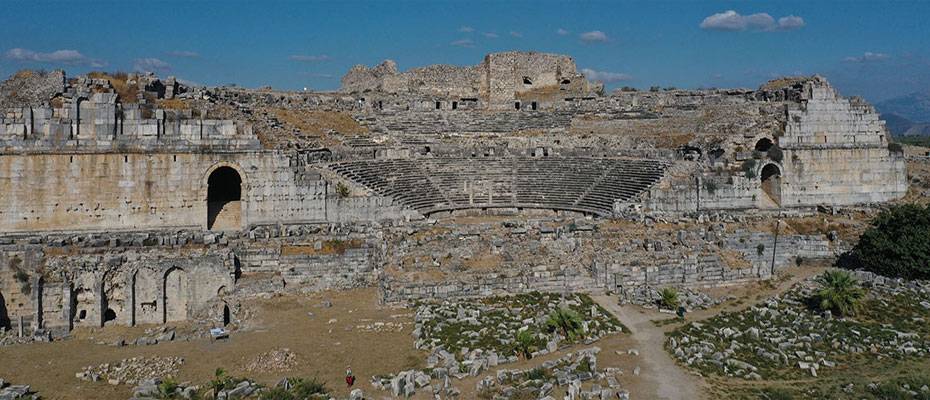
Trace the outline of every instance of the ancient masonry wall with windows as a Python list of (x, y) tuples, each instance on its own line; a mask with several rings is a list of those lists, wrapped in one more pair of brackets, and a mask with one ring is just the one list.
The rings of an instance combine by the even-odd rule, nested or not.
[[(631, 209), (646, 213), (689, 213), (704, 210), (807, 209), (821, 205), (849, 205), (898, 199), (908, 191), (903, 155), (891, 145), (883, 122), (869, 104), (857, 99), (843, 98), (824, 80), (816, 76), (771, 82), (758, 90), (616, 92), (608, 96), (577, 71), (571, 57), (538, 53), (489, 54), (477, 67), (430, 66), (399, 73), (390, 61), (375, 68), (356, 67), (343, 78), (344, 93), (272, 94), (241, 89), (217, 89), (211, 94), (221, 101), (234, 93), (232, 104), (273, 102), (349, 113), (370, 131), (370, 138), (348, 138), (341, 145), (323, 149), (270, 149), (260, 143), (250, 124), (243, 121), (204, 119), (120, 102), (116, 94), (67, 86), (64, 98), (54, 105), (6, 110), (0, 115), (0, 328), (65, 331), (77, 326), (159, 324), (191, 318), (226, 323), (237, 317), (236, 288), (242, 273), (269, 274), (267, 292), (301, 285), (318, 289), (381, 285), (382, 292), (414, 297), (411, 293), (431, 293), (444, 284), (409, 282), (411, 291), (398, 290), (400, 283), (381, 279), (390, 246), (384, 234), (394, 228), (403, 242), (416, 224), (433, 223), (425, 218), (481, 213), (548, 215), (556, 218), (614, 218), (628, 216)], [(719, 258), (704, 259), (669, 267), (671, 264), (640, 267), (622, 260), (629, 252), (616, 252), (616, 257), (603, 260), (600, 274), (622, 277), (630, 283), (695, 282), (697, 284), (764, 276), (764, 262), (751, 262), (755, 272), (735, 275), (724, 274)], [(809, 255), (829, 256), (834, 249), (823, 238), (796, 238)], [(591, 268), (578, 269), (578, 290), (601, 288), (611, 279), (588, 276)], [(534, 285), (513, 286), (514, 290), (534, 289)], [(754, 251), (740, 240), (744, 253)]]

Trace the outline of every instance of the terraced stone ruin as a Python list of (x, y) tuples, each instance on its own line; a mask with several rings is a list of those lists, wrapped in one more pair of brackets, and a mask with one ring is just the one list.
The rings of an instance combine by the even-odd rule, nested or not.
[[(240, 277), (260, 272), (319, 289), (381, 284), (386, 294), (398, 292), (386, 267), (396, 264), (411, 238), (436, 224), (449, 227), (452, 237), (490, 240), (492, 254), (512, 251), (498, 243), (518, 234), (532, 243), (569, 245), (560, 274), (581, 279), (574, 290), (594, 290), (655, 281), (676, 267), (712, 269), (728, 257), (753, 268), (749, 274), (721, 272), (708, 283), (764, 276), (767, 256), (748, 245), (714, 243), (748, 233), (729, 232), (722, 222), (713, 233), (634, 239), (628, 247), (670, 256), (672, 266), (659, 258), (629, 267), (620, 253), (590, 251), (587, 242), (601, 240), (584, 232), (615, 220), (670, 220), (693, 214), (731, 222), (760, 211), (802, 215), (816, 208), (876, 203), (900, 198), (908, 189), (903, 161), (873, 108), (860, 99), (841, 97), (823, 77), (789, 78), (767, 82), (758, 89), (681, 90), (603, 93), (603, 88), (584, 79), (568, 56), (534, 53), (491, 53), (476, 67), (429, 66), (400, 73), (390, 60), (375, 68), (355, 67), (343, 78), (343, 91), (324, 93), (189, 87), (150, 75), (67, 77), (61, 72), (19, 74), (4, 83), (4, 114), (0, 121), (1, 269), (5, 327), (33, 332), (64, 332), (76, 325), (135, 324), (206, 316), (220, 322), (236, 297)], [(350, 129), (322, 128), (310, 133), (282, 112), (348, 115)], [(842, 245), (825, 237), (798, 238), (813, 247), (784, 248), (776, 257), (784, 266), (795, 256), (829, 256)], [(509, 229), (491, 224), (475, 231), (455, 227), (455, 217), (500, 214), (514, 219)], [(528, 256), (515, 260), (532, 269), (557, 262)], [(439, 242), (430, 258), (443, 269), (442, 254), (456, 248)], [(523, 270), (507, 261), (494, 261), (502, 274)], [(506, 291), (511, 288), (480, 284), (476, 293)], [(563, 221), (549, 228), (539, 218)], [(652, 276), (632, 279), (644, 267)], [(418, 263), (397, 270), (429, 268)], [(703, 282), (684, 273), (683, 282)]]
[[(867, 216), (913, 192), (902, 147), (894, 143), (875, 109), (860, 98), (845, 98), (821, 76), (790, 77), (764, 82), (758, 89), (650, 90), (619, 89), (610, 93), (578, 71), (571, 56), (531, 52), (491, 53), (475, 66), (434, 65), (402, 71), (390, 59), (375, 67), (355, 66), (343, 78), (340, 92), (324, 92), (191, 86), (152, 74), (94, 73), (70, 78), (63, 72), (20, 71), (0, 86), (0, 346), (105, 334), (112, 326), (144, 328), (144, 335), (97, 343), (119, 347), (209, 339), (209, 328), (255, 333), (262, 309), (257, 302), (362, 290), (376, 291), (382, 318), (398, 307), (411, 315), (391, 315), (388, 322), (366, 319), (344, 329), (381, 333), (414, 332), (415, 348), (429, 352), (429, 370), (415, 368), (370, 378), (372, 387), (398, 397), (431, 390), (439, 397), (463, 396), (460, 381), (475, 378), (477, 391), (492, 396), (546, 396), (560, 386), (579, 396), (626, 396), (618, 366), (597, 370), (599, 346), (560, 352), (573, 345), (588, 345), (626, 329), (591, 297), (613, 292), (625, 303), (652, 304), (661, 301), (660, 287), (680, 287), (689, 308), (700, 309), (726, 301), (693, 290), (772, 282), (777, 272), (814, 260), (831, 260), (853, 247)], [(109, 379), (134, 386), (137, 398), (155, 397), (165, 376), (143, 373), (148, 362), (174, 368), (185, 361), (139, 358), (82, 368), (77, 377), (87, 382)], [(710, 370), (726, 365), (701, 353), (703, 346), (691, 341), (701, 325), (677, 335), (668, 348), (680, 360)], [(542, 331), (550, 314), (567, 309), (595, 336), (575, 340)], [(491, 367), (559, 352), (540, 367), (503, 369), (478, 381)], [(217, 393), (263, 393), (255, 381), (231, 378)], [(298, 357), (285, 348), (272, 354), (296, 365)], [(610, 364), (635, 352), (603, 351)], [(118, 374), (123, 365), (141, 365), (131, 379)], [(518, 336), (526, 330), (534, 350), (519, 347)], [(740, 364), (734, 369), (754, 378), (763, 373)], [(180, 394), (201, 390), (188, 382), (176, 387)]]

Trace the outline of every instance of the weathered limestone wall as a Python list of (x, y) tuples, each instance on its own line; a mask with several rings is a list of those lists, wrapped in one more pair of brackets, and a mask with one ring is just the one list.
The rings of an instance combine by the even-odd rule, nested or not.
[(787, 207), (802, 205), (843, 205), (861, 203), (884, 202), (902, 197), (907, 192), (907, 178), (904, 158), (889, 151), (887, 146), (858, 146), (849, 148), (831, 147), (817, 149), (805, 148), (792, 148), (784, 150), (785, 157), (783, 164), (782, 205)]
[[(15, 240), (4, 238), (0, 250), (0, 289), (3, 295), (2, 309), (4, 321), (0, 321), (4, 328), (18, 327), (21, 316), (27, 332), (38, 330), (63, 332), (77, 326), (156, 324), (184, 320), (195, 313), (206, 313), (221, 318), (222, 314), (210, 311), (223, 302), (222, 298), (234, 285), (236, 261), (230, 250), (187, 246), (151, 247), (148, 241), (118, 243), (117, 237), (104, 241), (102, 249), (94, 239), (77, 244), (73, 239), (31, 237)], [(108, 252), (108, 245), (121, 246)]]
[(142, 230), (158, 228), (207, 228), (207, 182), (212, 172), (223, 167), (233, 168), (241, 179), (240, 226), (268, 224), (337, 221), (360, 221), (401, 218), (409, 214), (388, 199), (377, 196), (340, 199), (335, 194), (335, 188), (324, 180), (298, 180), (290, 158), (283, 153), (261, 151), (236, 153), (129, 153), (0, 155), (0, 230), (7, 232), (90, 230)]

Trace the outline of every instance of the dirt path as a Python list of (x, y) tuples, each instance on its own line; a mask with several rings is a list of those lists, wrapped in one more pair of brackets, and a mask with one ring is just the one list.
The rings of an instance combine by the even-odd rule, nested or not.
[(645, 381), (643, 387), (649, 393), (634, 393), (635, 397), (640, 398), (675, 400), (691, 400), (703, 398), (702, 389), (703, 384), (698, 377), (692, 375), (676, 364), (669, 354), (664, 349), (665, 335), (663, 329), (655, 325), (652, 320), (662, 318), (657, 312), (649, 312), (636, 306), (621, 306), (617, 304), (616, 297), (606, 296), (594, 296), (594, 300), (617, 317), (620, 321), (632, 331), (632, 337), (638, 347), (643, 363), (643, 367), (639, 377)]

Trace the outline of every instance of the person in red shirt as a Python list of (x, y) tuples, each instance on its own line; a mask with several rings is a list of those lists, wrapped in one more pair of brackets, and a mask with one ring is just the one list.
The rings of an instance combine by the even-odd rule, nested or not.
[(346, 373), (345, 380), (347, 384), (347, 387), (350, 388), (354, 385), (355, 379), (356, 379), (353, 374), (351, 368), (347, 368)]

